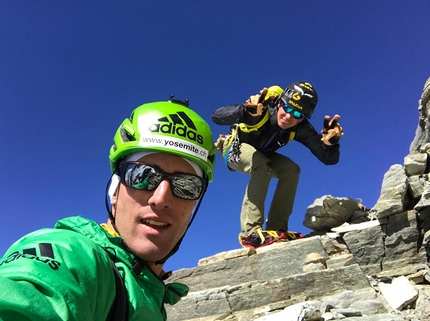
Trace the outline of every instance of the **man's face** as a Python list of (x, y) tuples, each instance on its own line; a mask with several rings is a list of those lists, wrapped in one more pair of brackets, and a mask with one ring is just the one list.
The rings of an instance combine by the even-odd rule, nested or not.
[[(112, 209), (115, 220), (116, 228), (131, 251), (137, 256), (144, 260), (152, 262), (162, 259), (169, 253), (183, 235), (188, 225), (190, 217), (196, 202), (192, 200), (185, 200), (174, 196), (171, 191), (170, 182), (166, 179), (153, 191), (144, 191), (131, 188), (121, 183), (117, 191), (112, 198)], [(138, 161), (150, 165), (155, 165), (166, 173), (173, 173), (178, 172), (196, 174), (191, 165), (180, 157), (163, 153), (154, 153), (143, 157)]]
[(304, 118), (298, 119), (294, 118), (292, 114), (293, 113), (288, 113), (280, 106), (278, 106), (277, 117), (278, 126), (283, 129), (287, 129), (295, 126), (302, 121), (303, 121)]

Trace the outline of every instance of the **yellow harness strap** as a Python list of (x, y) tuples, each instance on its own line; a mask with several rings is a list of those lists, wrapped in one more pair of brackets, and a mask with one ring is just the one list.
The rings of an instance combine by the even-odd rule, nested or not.
[(248, 125), (244, 123), (242, 123), (238, 124), (238, 125), (242, 132), (247, 133), (258, 130), (269, 118), (269, 112), (267, 109), (266, 112), (263, 118), (257, 124), (253, 125)]
[(290, 133), (288, 142), (292, 141), (294, 138), (296, 133), (294, 132), (296, 131), (294, 131), (290, 132)]
[[(225, 157), (226, 153), (230, 147), (233, 141), (237, 134), (239, 129), (243, 132), (245, 133), (249, 133), (257, 130), (261, 127), (262, 127), (264, 123), (268, 121), (269, 119), (270, 114), (268, 110), (266, 110), (266, 112), (264, 116), (257, 124), (253, 125), (248, 125), (244, 123), (239, 123), (235, 128), (231, 134), (232, 135), (228, 135), (227, 140), (224, 144), (222, 151), (222, 156)], [(295, 132), (294, 131), (290, 132), (288, 143), (289, 142), (293, 140), (295, 136)]]

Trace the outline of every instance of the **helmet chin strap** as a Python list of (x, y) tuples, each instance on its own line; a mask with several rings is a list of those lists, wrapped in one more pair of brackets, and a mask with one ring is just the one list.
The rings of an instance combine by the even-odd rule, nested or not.
[[(112, 224), (112, 226), (117, 233), (119, 234), (118, 230), (117, 230), (115, 222), (115, 218), (113, 215), (111, 207), (109, 205), (109, 201), (110, 199), (115, 192), (114, 190), (111, 194), (110, 188), (112, 180), (115, 174), (115, 172), (114, 172), (109, 179), (106, 186), (105, 197), (105, 206), (108, 213), (108, 217)], [(109, 196), (109, 200), (108, 199)]]

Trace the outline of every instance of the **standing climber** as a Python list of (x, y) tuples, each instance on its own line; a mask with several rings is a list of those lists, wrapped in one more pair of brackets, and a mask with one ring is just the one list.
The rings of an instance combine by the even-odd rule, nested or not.
[[(230, 134), (217, 141), (217, 147), (222, 150), (223, 157), (229, 169), (251, 175), (244, 197), (240, 217), (241, 229), (239, 239), (242, 246), (255, 248), (271, 244), (278, 241), (294, 239), (298, 237), (300, 233), (289, 232), (288, 223), (293, 207), (300, 171), (300, 167), (289, 158), (276, 152), (281, 147), (293, 140), (303, 143), (323, 164), (332, 165), (337, 163), (339, 159), (339, 140), (343, 133), (342, 128), (338, 122), (341, 116), (325, 116), (323, 129), (321, 135), (316, 131), (309, 121), (317, 104), (318, 98), (316, 91), (309, 82), (294, 82), (284, 90), (278, 86), (264, 88), (259, 94), (251, 96), (244, 104), (237, 104), (219, 108), (212, 115), (212, 120), (218, 125), (230, 125)], [(262, 229), (264, 218), (264, 204), (271, 178), (277, 178), (278, 180), (266, 221), (266, 230)]]

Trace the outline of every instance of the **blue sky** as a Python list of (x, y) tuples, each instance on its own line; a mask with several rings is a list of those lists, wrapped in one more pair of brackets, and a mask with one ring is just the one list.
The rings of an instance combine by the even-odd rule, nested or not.
[[(324, 166), (304, 147), (294, 142), (280, 150), (300, 165), (302, 170), (293, 213), (290, 220), (290, 229), (304, 233), (310, 232), (302, 224), (307, 207), (317, 198), (327, 194), (339, 197), (361, 198), (367, 207), (373, 207), (378, 198), (384, 173), (394, 164), (402, 164), (412, 142), (418, 122), (418, 103), (424, 83), (430, 75), (430, 18), (430, 1), (421, 0), (410, 3), (404, 0), (320, 1), (225, 1), (17, 1), (0, 2), (0, 84), (1, 190), (2, 218), (0, 251), (2, 255), (12, 242), (34, 229), (53, 226), (56, 220), (67, 216), (80, 215), (105, 223), (104, 190), (110, 173), (108, 153), (116, 129), (135, 107), (146, 102), (167, 100), (172, 93), (179, 99), (190, 99), (190, 106), (209, 122), (216, 137), (229, 129), (212, 123), (211, 114), (217, 107), (243, 102), (264, 87), (276, 84), (285, 87), (293, 81), (310, 81), (319, 94), (319, 102), (311, 122), (319, 131), (325, 114), (340, 114), (345, 133), (341, 141), (341, 160), (336, 166)], [(238, 248), (239, 213), (248, 176), (228, 171), (219, 156), (213, 180), (199, 212), (178, 253), (166, 263), (167, 270), (196, 266), (199, 259), (221, 252)], [(267, 201), (268, 205), (274, 189), (271, 185)]]

